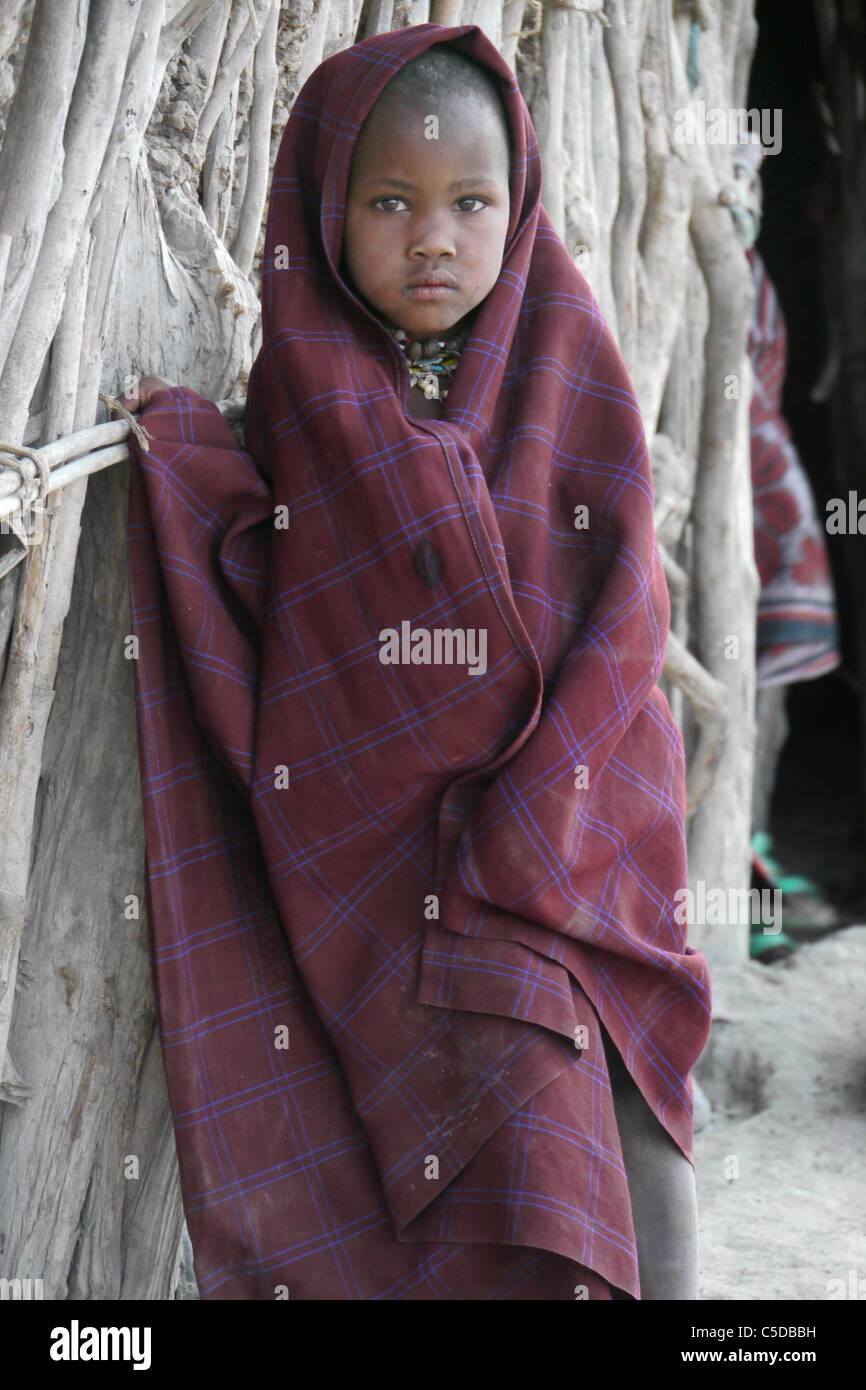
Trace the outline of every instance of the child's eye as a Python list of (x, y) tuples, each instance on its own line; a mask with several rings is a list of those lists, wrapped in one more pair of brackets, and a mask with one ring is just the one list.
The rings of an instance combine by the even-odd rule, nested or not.
[[(385, 207), (384, 204), (397, 204), (404, 203), (404, 200), (395, 195), (379, 197), (373, 201), (373, 206), (387, 212), (394, 211), (394, 207)], [(466, 203), (475, 203), (482, 207), (487, 206), (486, 200), (472, 195), (468, 195), (458, 200), (458, 205)], [(462, 209), (466, 211), (474, 212), (478, 209)]]

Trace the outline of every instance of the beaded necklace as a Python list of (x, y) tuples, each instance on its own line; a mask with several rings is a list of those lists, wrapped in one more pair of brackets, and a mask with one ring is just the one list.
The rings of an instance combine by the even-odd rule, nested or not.
[(454, 374), (463, 348), (469, 336), (469, 329), (465, 328), (449, 338), (430, 337), (422, 339), (413, 339), (402, 329), (389, 327), (389, 331), (402, 350), (409, 369), (411, 385), (417, 385), (422, 389), (426, 398), (443, 401), (447, 398), (449, 387), (443, 383)]

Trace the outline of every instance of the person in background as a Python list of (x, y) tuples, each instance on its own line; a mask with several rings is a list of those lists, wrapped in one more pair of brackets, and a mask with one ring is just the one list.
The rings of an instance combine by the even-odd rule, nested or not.
[[(787, 361), (786, 322), (766, 266), (755, 245), (763, 213), (760, 168), (765, 154), (758, 134), (751, 131), (733, 153), (734, 175), (740, 196), (730, 209), (746, 248), (756, 290), (747, 348), (754, 376), (750, 412), (751, 471), (754, 503), (754, 546), (761, 587), (757, 615), (757, 728), (752, 808), (753, 886), (779, 888), (783, 893), (782, 923), (790, 930), (825, 926), (836, 922), (836, 913), (824, 902), (821, 888), (806, 877), (789, 873), (774, 856), (769, 812), (780, 753), (790, 731), (785, 711), (789, 685), (825, 675), (841, 663), (835, 596), (824, 532), (816, 510), (811, 487), (781, 409)], [(790, 956), (797, 943), (787, 932), (764, 934), (762, 920), (752, 926), (750, 954), (766, 965)]]

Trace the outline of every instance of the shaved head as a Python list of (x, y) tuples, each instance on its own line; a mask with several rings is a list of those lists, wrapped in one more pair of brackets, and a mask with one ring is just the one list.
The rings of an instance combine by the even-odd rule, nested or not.
[(510, 127), (499, 83), (492, 73), (473, 59), (446, 45), (436, 45), (404, 65), (387, 84), (378, 99), (373, 111), (440, 111), (459, 100), (475, 102), (494, 114), (508, 147), (510, 165), (511, 153)]

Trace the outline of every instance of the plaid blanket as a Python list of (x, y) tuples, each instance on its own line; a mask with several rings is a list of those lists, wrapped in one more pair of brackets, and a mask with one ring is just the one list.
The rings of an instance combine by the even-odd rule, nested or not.
[(746, 253), (752, 267), (755, 295), (748, 344), (753, 373), (753, 392), (750, 408), (751, 467), (754, 503), (754, 550), (761, 583), (757, 619), (757, 684), (763, 686), (816, 678), (839, 666), (841, 658), (834, 588), (824, 529), (817, 515), (811, 487), (781, 410), (787, 358), (787, 339), (784, 315), (760, 254), (753, 246)]
[[(298, 94), (274, 167), (263, 267), (262, 344), (249, 381), (243, 450), (214, 405), (185, 387), (159, 391), (142, 413), (151, 451), (131, 443), (128, 549), (152, 970), (186, 1213), (202, 1297), (241, 1299), (550, 1299), (639, 1297), (633, 1223), (599, 1020), (671, 1138), (691, 1156), (691, 1069), (709, 1030), (708, 970), (676, 919), (675, 893), (686, 883), (683, 741), (657, 683), (668, 629), (668, 596), (653, 533), (653, 496), (646, 438), (627, 370), (594, 298), (542, 208), (540, 150), (511, 69), (478, 27), (421, 25), (365, 40), (323, 62)], [(391, 337), (339, 274), (346, 180), (360, 124), (389, 77), (410, 57), (449, 40), (500, 78), (514, 138), (510, 225), (500, 277), (478, 312), (440, 420), (409, 418), (407, 367)]]

